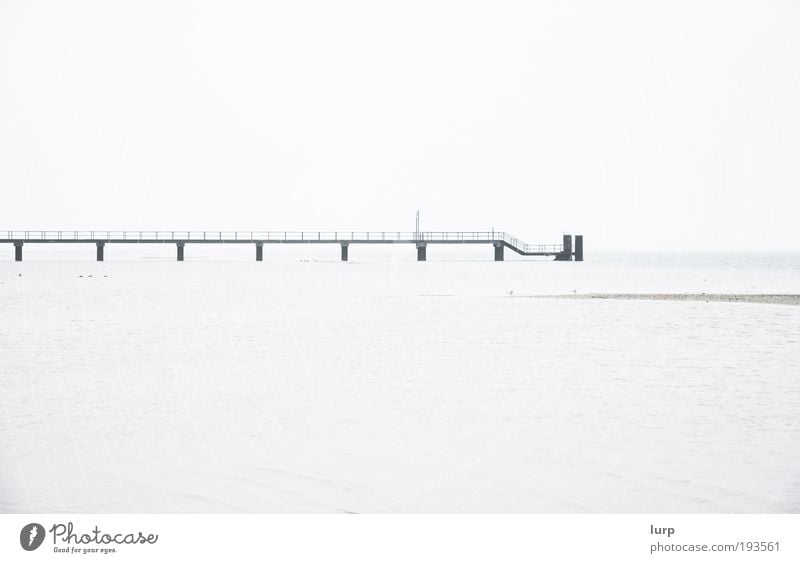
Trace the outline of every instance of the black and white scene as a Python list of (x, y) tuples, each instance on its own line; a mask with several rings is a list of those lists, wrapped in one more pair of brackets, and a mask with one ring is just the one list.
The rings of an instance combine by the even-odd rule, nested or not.
[(371, 513), (764, 514), (800, 512), (800, 6), (797, 2), (473, 1), (100, 1), (0, 1), (0, 514)]

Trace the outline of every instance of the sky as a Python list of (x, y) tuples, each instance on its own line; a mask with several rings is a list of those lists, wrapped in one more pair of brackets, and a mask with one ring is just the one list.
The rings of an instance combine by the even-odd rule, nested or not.
[(211, 2), (167, 1), (0, 1), (0, 229), (315, 230), (413, 230), (418, 208), (423, 230), (505, 230), (531, 243), (559, 243), (562, 233), (584, 234), (587, 250), (800, 250), (800, 4), (793, 1), (560, 2), (467, 0)]

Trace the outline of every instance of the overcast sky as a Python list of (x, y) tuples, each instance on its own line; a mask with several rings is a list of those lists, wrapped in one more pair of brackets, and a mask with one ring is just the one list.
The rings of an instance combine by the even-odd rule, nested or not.
[(330, 229), (413, 230), (415, 209), (420, 208), (423, 230), (507, 230), (530, 242), (559, 242), (562, 232), (584, 233), (588, 249), (800, 249), (800, 4), (795, 1), (582, 2), (405, 0), (240, 2), (136, 1), (0, 1), (0, 229)]

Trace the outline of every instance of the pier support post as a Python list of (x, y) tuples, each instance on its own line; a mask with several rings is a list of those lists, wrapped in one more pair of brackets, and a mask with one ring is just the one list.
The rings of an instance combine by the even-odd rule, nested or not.
[(105, 242), (97, 242), (96, 245), (96, 260), (99, 261), (104, 261), (104, 248)]
[(583, 235), (575, 235), (575, 250), (574, 257), (575, 261), (583, 261)]
[(256, 261), (263, 261), (263, 243), (261, 242), (256, 242)]
[(494, 261), (504, 261), (504, 247), (503, 243), (493, 242), (494, 250)]
[(185, 243), (183, 242), (177, 242), (177, 261), (184, 261), (184, 249)]
[(23, 242), (21, 241), (17, 241), (12, 244), (14, 244), (15, 252), (15, 261), (22, 261), (22, 252)]
[(572, 261), (572, 235), (568, 235), (564, 234), (563, 237), (563, 248), (561, 252), (556, 254), (555, 259), (557, 261)]
[(568, 256), (567, 260), (571, 260), (572, 250), (572, 235), (563, 235), (563, 247), (564, 253)]
[(423, 242), (416, 242), (417, 252), (417, 261), (426, 261), (426, 251), (427, 243)]
[(347, 242), (341, 242), (341, 261), (348, 261), (348, 255), (349, 243)]

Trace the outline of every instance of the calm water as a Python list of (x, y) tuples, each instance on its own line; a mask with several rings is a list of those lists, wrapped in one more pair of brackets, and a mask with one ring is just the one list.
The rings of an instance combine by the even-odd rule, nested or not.
[(26, 248), (24, 263), (11, 262), (11, 248), (0, 250), (0, 512), (198, 511), (315, 512), (799, 512), (800, 504), (800, 306), (731, 303), (525, 299), (524, 295), (581, 292), (711, 292), (800, 293), (800, 255), (599, 255), (584, 263), (488, 261), (492, 249), (429, 249), (429, 263), (414, 263), (412, 246), (378, 250), (351, 246), (351, 263), (338, 263), (338, 246), (265, 250), (265, 263), (253, 262), (253, 248), (187, 249), (187, 263), (174, 262), (174, 247), (106, 249), (107, 263), (91, 262), (94, 247)]

